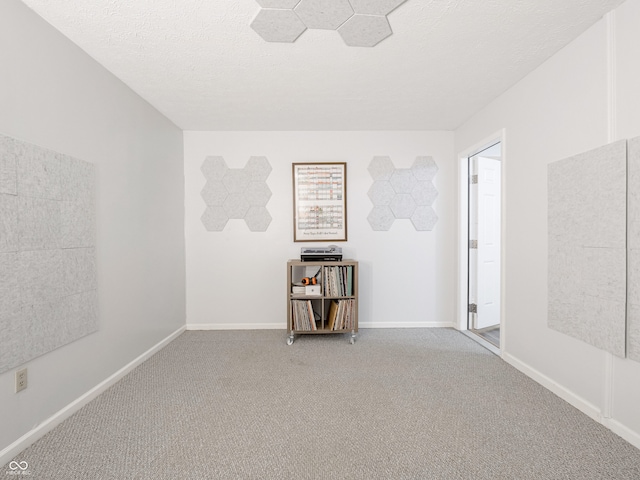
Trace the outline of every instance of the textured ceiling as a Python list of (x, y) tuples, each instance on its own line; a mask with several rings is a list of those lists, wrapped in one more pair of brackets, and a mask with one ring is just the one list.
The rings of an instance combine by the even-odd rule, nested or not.
[(408, 0), (387, 16), (394, 34), (372, 48), (347, 47), (337, 31), (308, 30), (294, 43), (268, 43), (249, 26), (261, 8), (256, 0), (23, 0), (24, 2), (184, 130), (452, 130), (588, 28), (623, 0)]

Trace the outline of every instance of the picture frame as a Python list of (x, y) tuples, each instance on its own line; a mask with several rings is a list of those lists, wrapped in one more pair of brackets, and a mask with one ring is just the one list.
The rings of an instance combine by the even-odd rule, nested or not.
[(293, 198), (294, 242), (333, 241), (347, 241), (347, 167), (346, 162), (323, 162), (319, 163), (292, 163)]

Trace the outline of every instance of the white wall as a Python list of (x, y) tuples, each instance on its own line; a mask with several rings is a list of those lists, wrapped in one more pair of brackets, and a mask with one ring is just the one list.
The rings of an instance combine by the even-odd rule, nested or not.
[(182, 132), (79, 49), (17, 0), (3, 0), (0, 4), (0, 133), (81, 159), (97, 165), (97, 250), (100, 320), (99, 331), (29, 362), (29, 388), (18, 394), (13, 393), (14, 371), (0, 375), (0, 453), (21, 437), (185, 324)]
[[(628, 0), (611, 15), (612, 32), (615, 49), (613, 59), (615, 66), (612, 73), (610, 94), (614, 97), (612, 124), (613, 140), (638, 137), (640, 132), (640, 31), (637, 27), (640, 22), (640, 3), (636, 0)], [(622, 426), (630, 429), (640, 438), (640, 431), (640, 363), (621, 360), (614, 357), (611, 367), (611, 417)], [(640, 439), (635, 443), (640, 449)]]
[[(286, 328), (286, 260), (299, 257), (301, 246), (324, 245), (335, 242), (293, 243), (292, 196), (292, 162), (347, 161), (348, 242), (342, 244), (344, 257), (360, 261), (360, 326), (376, 327), (453, 325), (455, 310), (455, 275), (456, 167), (453, 152), (453, 134), (449, 132), (185, 132), (185, 216), (187, 271), (187, 323), (190, 328)], [(267, 156), (273, 169), (267, 181), (273, 194), (267, 206), (273, 219), (266, 233), (250, 232), (243, 220), (230, 220), (222, 232), (206, 232), (200, 218), (206, 207), (199, 193), (206, 182), (200, 168), (206, 156), (223, 156), (229, 168), (243, 168), (250, 156)], [(375, 155), (390, 156), (396, 168), (409, 168), (417, 156), (432, 155), (440, 168), (434, 182), (440, 194), (434, 205), (439, 220), (433, 232), (417, 232), (409, 220), (396, 220), (388, 232), (374, 232), (366, 220), (372, 205), (366, 193), (374, 181), (366, 170)]]
[(456, 152), (461, 152), (500, 129), (505, 128), (505, 239), (506, 259), (504, 283), (506, 291), (505, 332), (506, 338), (504, 358), (523, 370), (636, 445), (640, 447), (640, 418), (637, 407), (640, 403), (640, 364), (617, 358), (547, 327), (547, 164), (591, 149), (618, 139), (640, 135), (640, 100), (637, 92), (640, 81), (640, 33), (637, 28), (640, 18), (640, 3), (629, 0), (468, 121), (455, 132)]

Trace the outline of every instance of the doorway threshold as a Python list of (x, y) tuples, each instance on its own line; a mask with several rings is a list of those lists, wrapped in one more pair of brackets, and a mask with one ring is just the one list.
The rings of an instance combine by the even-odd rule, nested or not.
[(500, 348), (500, 325), (495, 325), (497, 326), (493, 326), (481, 329), (475, 329), (471, 328), (470, 331), (475, 334), (481, 337), (485, 340), (494, 345), (495, 347)]
[(495, 345), (488, 341), (484, 338), (472, 330), (464, 330), (461, 332), (499, 357), (501, 357), (501, 350)]

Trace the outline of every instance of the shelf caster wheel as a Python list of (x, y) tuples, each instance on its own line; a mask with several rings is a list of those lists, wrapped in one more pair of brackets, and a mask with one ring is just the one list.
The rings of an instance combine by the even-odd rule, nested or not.
[(349, 344), (354, 345), (355, 343), (355, 335), (354, 335), (352, 336), (351, 336), (349, 340)]
[(294, 338), (293, 336), (289, 336), (287, 339), (287, 345), (290, 346), (294, 343)]

